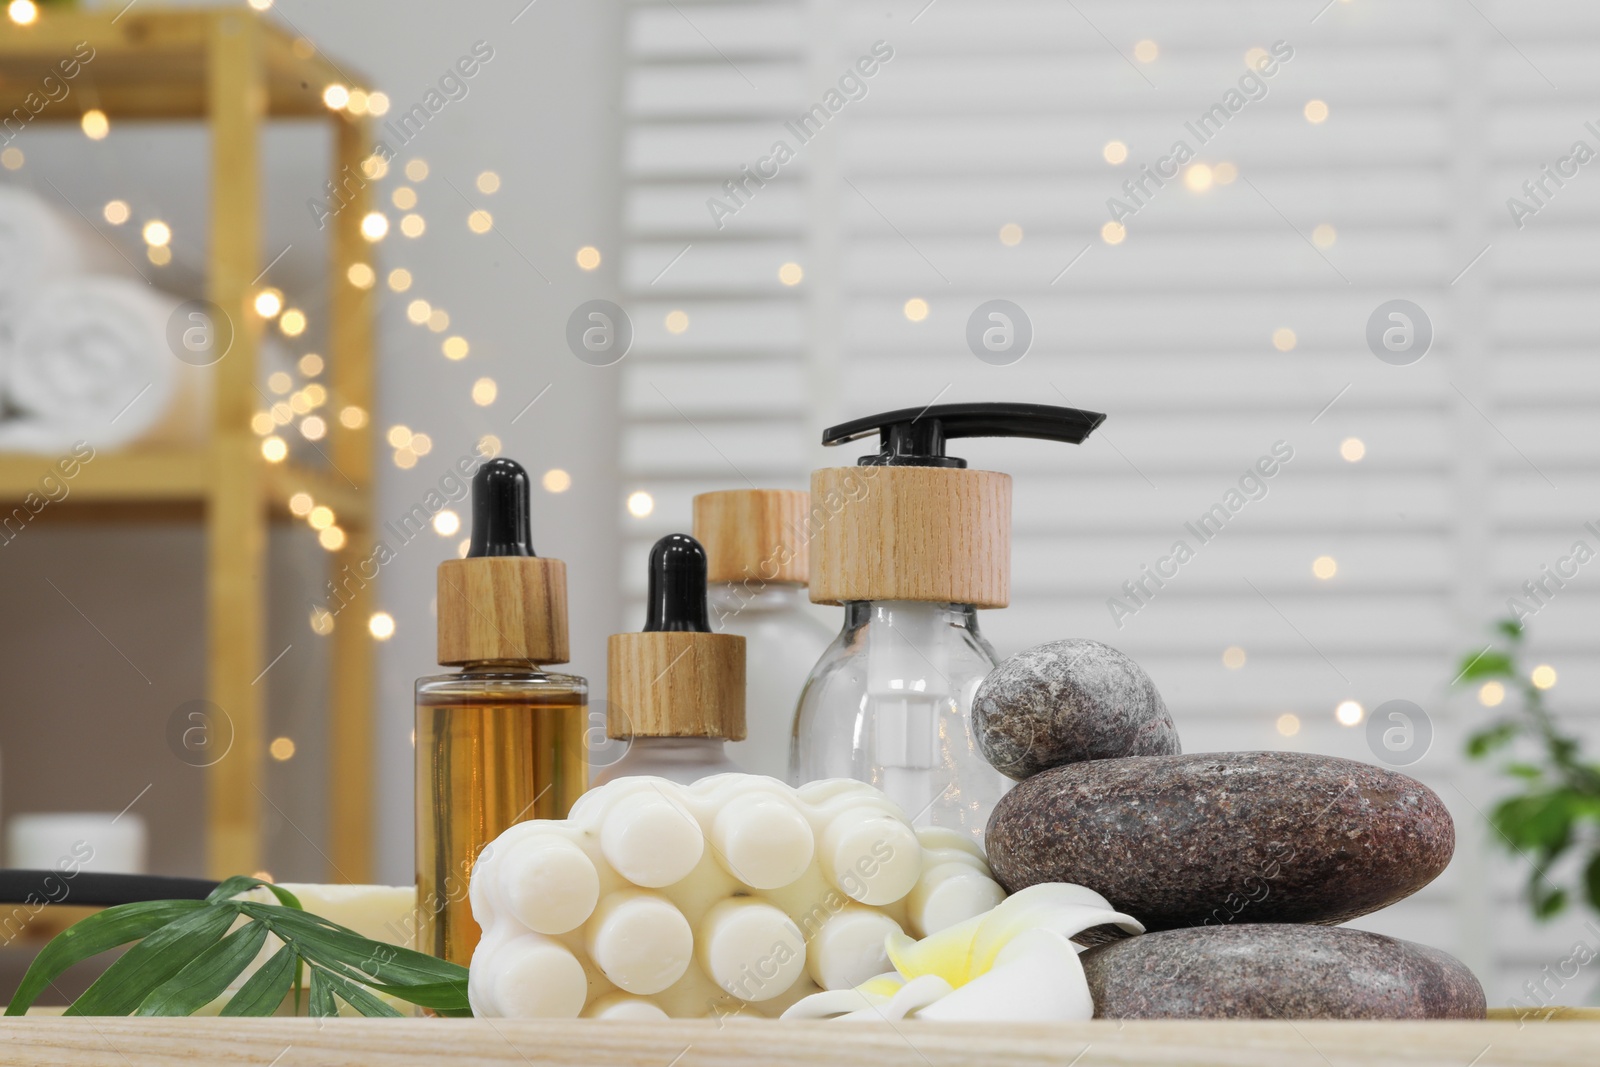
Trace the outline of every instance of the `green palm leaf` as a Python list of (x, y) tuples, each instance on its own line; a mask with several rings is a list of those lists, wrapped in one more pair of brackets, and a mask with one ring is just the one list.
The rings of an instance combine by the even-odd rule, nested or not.
[(150, 993), (174, 976), (204, 951), (222, 939), (238, 916), (232, 908), (207, 906), (156, 930), (111, 965), (66, 1011), (65, 1015), (125, 1016), (134, 1011)]
[(51, 940), (33, 961), (5, 1011), (8, 1016), (23, 1015), (45, 989), (69, 967), (100, 953), (147, 936), (178, 919), (206, 906), (203, 901), (175, 900), (135, 903), (112, 907), (83, 919)]
[[(98, 953), (132, 941), (139, 942), (109, 967), (67, 1011), (68, 1015), (186, 1016), (218, 998), (257, 958), (270, 933), (284, 943), (233, 995), (221, 1013), (232, 1017), (273, 1015), (293, 987), (298, 1010), (302, 963), (310, 965), (308, 1013), (318, 1017), (336, 1014), (341, 1001), (367, 1017), (393, 1017), (400, 1013), (374, 994), (379, 993), (450, 1016), (470, 1016), (466, 968), (409, 949), (374, 941), (306, 911), (294, 894), (256, 878), (234, 877), (225, 881), (204, 901), (161, 901), (123, 905), (91, 916), (56, 937), (35, 959), (6, 1013), (22, 1015), (46, 987), (68, 967)], [(264, 886), (280, 903), (273, 904), (237, 899), (237, 895)], [(242, 916), (248, 922), (229, 933)]]
[(328, 972), (318, 968), (312, 967), (308, 999), (308, 1014), (313, 1018), (332, 1017), (338, 1014), (337, 1004), (334, 998), (332, 988), (328, 980)]
[(299, 968), (299, 958), (292, 946), (285, 945), (248, 979), (221, 1010), (220, 1015), (230, 1017), (267, 1016), (275, 1013), (294, 984)]
[(314, 967), (314, 975), (320, 975), (327, 983), (335, 994), (362, 1015), (368, 1017), (400, 1017), (400, 1013), (359, 986), (333, 972)]
[(151, 992), (140, 1004), (135, 1014), (141, 1016), (187, 1016), (222, 995), (233, 980), (256, 958), (268, 934), (267, 926), (252, 920), (203, 952), (170, 979)]

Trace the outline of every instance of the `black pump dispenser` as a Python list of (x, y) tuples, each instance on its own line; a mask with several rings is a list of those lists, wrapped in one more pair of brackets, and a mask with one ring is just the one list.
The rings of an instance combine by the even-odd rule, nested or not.
[(689, 534), (675, 533), (663, 537), (653, 546), (650, 556), (647, 620), (642, 632), (687, 632), (710, 633), (707, 604), (707, 557), (701, 544)]
[(474, 476), (472, 486), (472, 527), (467, 558), (506, 556), (536, 556), (531, 543), (530, 482), (526, 471), (519, 463), (507, 458), (494, 458), (485, 463)]
[(859, 458), (858, 466), (913, 466), (966, 468), (966, 460), (944, 454), (947, 440), (971, 437), (1021, 437), (1080, 444), (1105, 420), (1106, 414), (1071, 408), (1027, 403), (975, 402), (902, 409), (842, 423), (823, 432), (822, 445), (839, 445), (877, 432), (880, 436), (880, 452)]

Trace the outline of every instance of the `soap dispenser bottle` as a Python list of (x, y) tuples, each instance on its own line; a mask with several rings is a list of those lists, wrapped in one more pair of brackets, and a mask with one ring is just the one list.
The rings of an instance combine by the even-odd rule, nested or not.
[(530, 533), (529, 479), (525, 470), (512, 460), (496, 457), (477, 470), (472, 483), (472, 529), (467, 557), (441, 562), (437, 574), (437, 631), (439, 664), (461, 668), (458, 673), (422, 678), (416, 683), (415, 782), (417, 911), (417, 947), (438, 957), (467, 966), (480, 935), (466, 894), (472, 867), (482, 849), (514, 823), (531, 819), (561, 819), (586, 788), (589, 761), (586, 750), (587, 682), (580, 677), (548, 672), (544, 667), (569, 660), (564, 563), (534, 555)]
[(701, 545), (691, 536), (675, 532), (656, 542), (650, 554), (647, 618), (643, 632), (611, 635), (608, 645), (607, 736), (629, 743), (624, 755), (596, 776), (596, 787), (620, 777), (652, 775), (687, 784), (709, 775), (742, 770), (727, 756), (725, 743), (745, 738), (745, 638), (711, 632), (707, 609), (707, 557)]
[(693, 499), (694, 535), (705, 548), (708, 564), (710, 619), (713, 631), (745, 637), (747, 739), (729, 746), (732, 756), (748, 771), (782, 779), (788, 776), (792, 728), (799, 695), (814, 663), (833, 638), (833, 630), (818, 619), (807, 597), (809, 494), (798, 490), (742, 489), (700, 494)]
[(794, 724), (791, 779), (796, 783), (831, 777), (850, 777), (882, 788), (917, 825), (945, 827), (968, 834), (980, 844), (990, 812), (1010, 782), (984, 760), (969, 725), (972, 700), (982, 679), (999, 661), (978, 628), (977, 609), (1005, 607), (1009, 600), (1011, 480), (1005, 473), (967, 469), (965, 460), (946, 454), (946, 441), (967, 437), (1022, 437), (1079, 444), (1105, 419), (1102, 414), (1061, 407), (1014, 403), (967, 403), (903, 409), (835, 426), (823, 434), (823, 445), (839, 445), (876, 432), (880, 448), (853, 467), (819, 469), (812, 474), (811, 498), (825, 509), (817, 527), (810, 580), (811, 600), (845, 606), (844, 628), (810, 673)]

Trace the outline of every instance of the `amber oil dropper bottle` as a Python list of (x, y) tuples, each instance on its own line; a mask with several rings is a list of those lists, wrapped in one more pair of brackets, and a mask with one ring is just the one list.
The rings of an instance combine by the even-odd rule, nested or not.
[(467, 557), (440, 563), (437, 579), (438, 662), (461, 671), (417, 680), (415, 694), (417, 948), (466, 966), (481, 935), (468, 901), (468, 880), (479, 853), (510, 825), (527, 819), (562, 819), (587, 786), (587, 681), (543, 669), (569, 660), (564, 562), (535, 556), (531, 543), (529, 480), (525, 469), (511, 459), (497, 458), (484, 463), (472, 481), (472, 534)]

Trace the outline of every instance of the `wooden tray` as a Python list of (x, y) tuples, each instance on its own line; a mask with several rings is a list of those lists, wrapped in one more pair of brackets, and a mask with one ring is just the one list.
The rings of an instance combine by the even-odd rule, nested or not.
[(100, 1067), (249, 1063), (277, 1067), (431, 1067), (485, 1064), (591, 1067), (694, 1067), (698, 1065), (870, 1065), (874, 1067), (1323, 1067), (1501, 1067), (1507, 1065), (1578, 1067), (1600, 1063), (1600, 1023), (1593, 1012), (1576, 1012), (1553, 1021), (1423, 1022), (1095, 1022), (1053, 1025), (784, 1023), (741, 1019), (652, 1023), (474, 1020), (25, 1018), (0, 1022), (0, 1063)]

